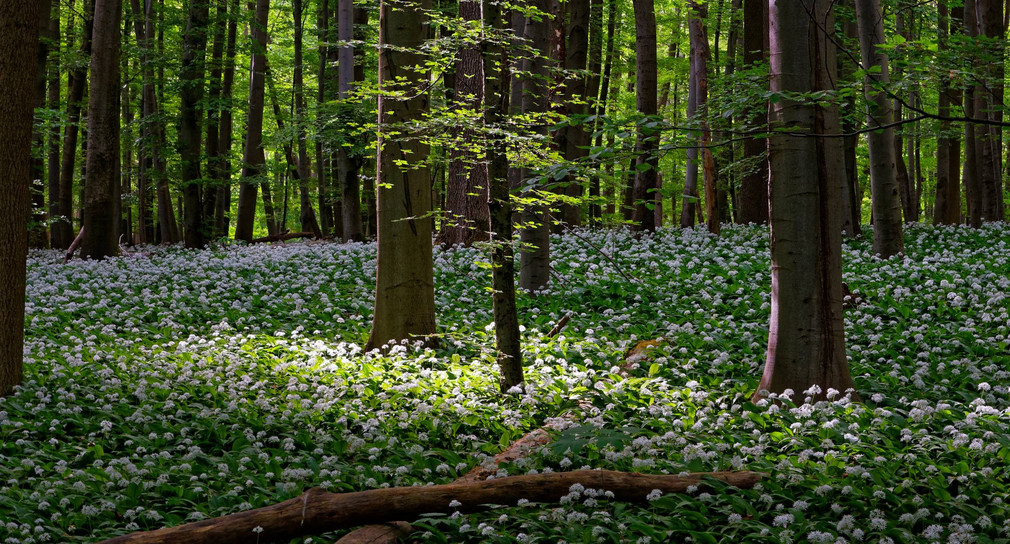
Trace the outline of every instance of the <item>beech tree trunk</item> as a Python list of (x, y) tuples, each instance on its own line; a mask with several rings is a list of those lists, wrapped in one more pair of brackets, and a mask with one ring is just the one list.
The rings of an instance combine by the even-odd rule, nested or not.
[[(546, 205), (535, 203), (526, 205), (522, 213), (522, 221), (525, 226), (520, 232), (520, 239), (525, 247), (520, 255), (520, 287), (530, 292), (534, 292), (545, 289), (550, 283), (550, 258), (548, 212)], [(524, 37), (533, 57), (527, 61), (529, 75), (524, 75), (521, 103), (521, 110), (524, 114), (536, 116), (543, 115), (548, 111), (549, 100), (546, 82), (549, 76), (548, 63), (550, 40), (549, 29), (550, 23), (545, 17), (542, 21), (535, 18), (526, 18)], [(529, 5), (544, 13), (550, 13), (550, 0), (532, 0)], [(538, 123), (536, 130), (543, 137), (547, 137), (547, 130), (543, 123)], [(529, 174), (529, 169), (524, 169), (519, 178), (526, 178)]]
[[(375, 300), (372, 328), (365, 350), (381, 348), (392, 342), (420, 340), (432, 345), (436, 331), (435, 318), (432, 246), (431, 190), (429, 169), (426, 164), (429, 148), (409, 126), (423, 119), (428, 110), (428, 98), (423, 88), (427, 80), (426, 58), (418, 51), (426, 37), (425, 21), (431, 0), (420, 0), (393, 8), (384, 0), (380, 5), (379, 32), (379, 84), (377, 144), (377, 230), (378, 246)], [(391, 98), (390, 93), (402, 93), (403, 98)]]
[(120, 122), (119, 115), (121, 0), (95, 0), (93, 51), (90, 70), (91, 76), (88, 117), (88, 141), (82, 227), (85, 231), (81, 244), (81, 257), (97, 259), (118, 255), (118, 236), (119, 218), (114, 215), (114, 202), (119, 199)]
[[(445, 216), (437, 238), (438, 242), (447, 246), (462, 245), (469, 247), (475, 242), (487, 240), (489, 231), (488, 190), (488, 162), (472, 149), (480, 138), (485, 94), (485, 74), (481, 43), (475, 41), (468, 44), (461, 50), (454, 83), (455, 93), (454, 104), (459, 116), (466, 124), (459, 132), (458, 140), (451, 145), (446, 192)], [(462, 21), (482, 23), (482, 3), (474, 0), (460, 0), (459, 10)]]
[[(960, 141), (953, 131), (950, 122), (940, 120), (939, 125), (940, 132), (937, 139), (936, 162), (936, 189), (933, 212), (933, 224), (958, 225), (961, 219), (961, 200), (959, 167), (960, 151)], [(942, 53), (948, 50), (950, 32), (960, 20), (953, 25), (947, 5), (942, 2), (937, 5), (938, 51)], [(940, 78), (937, 112), (940, 117), (950, 116), (950, 105), (961, 103), (957, 90), (952, 88), (947, 78)]]
[(308, 156), (306, 136), (306, 103), (304, 95), (303, 32), (302, 16), (303, 12), (302, 0), (293, 0), (292, 9), (294, 20), (294, 64), (293, 85), (295, 108), (294, 122), (297, 136), (297, 165), (299, 197), (299, 217), (302, 232), (312, 232), (318, 240), (323, 237), (312, 203), (309, 183), (310, 173), (310, 164)]
[[(575, 121), (567, 125), (561, 130), (557, 142), (565, 160), (577, 164), (587, 155), (590, 135), (587, 131), (584, 117), (587, 112), (587, 105), (590, 101), (588, 80), (585, 74), (589, 52), (590, 0), (567, 0), (568, 21), (564, 29), (564, 53), (563, 64), (566, 75), (564, 85), (564, 113)], [(581, 225), (581, 202), (565, 202), (560, 205), (561, 219), (565, 227), (575, 227)], [(562, 193), (570, 198), (581, 200), (584, 193), (584, 183), (574, 175), (569, 175)]]
[[(37, 153), (32, 157), (31, 174), (31, 202), (30, 207), (32, 220), (29, 225), (29, 247), (44, 249), (48, 246), (48, 234), (45, 223), (47, 215), (46, 210), (45, 189), (46, 185), (45, 174), (45, 155), (42, 151), (45, 146), (46, 133), (43, 124), (36, 123), (33, 138)], [(58, 40), (58, 28), (55, 34), (51, 32), (51, 24), (52, 1), (42, 0), (38, 12), (38, 35), (43, 38), (37, 47), (35, 78), (35, 98), (34, 107), (40, 109), (45, 107), (47, 98), (47, 84), (48, 76), (46, 68), (49, 55), (49, 43), (54, 40)]]
[[(362, 221), (360, 183), (359, 178), (359, 166), (344, 145), (337, 148), (336, 164), (337, 168), (337, 177), (335, 181), (340, 187), (341, 193), (343, 242), (364, 240), (364, 231)], [(354, 38), (355, 11), (352, 0), (337, 0), (338, 41), (342, 44), (338, 52), (338, 97), (344, 110), (349, 110), (352, 106), (346, 102), (350, 97), (355, 79), (354, 63), (355, 49), (350, 43)]]
[(633, 187), (632, 230), (652, 232), (656, 229), (655, 214), (652, 208), (657, 185), (659, 133), (651, 125), (658, 112), (657, 96), (658, 86), (656, 20), (653, 0), (633, 0), (636, 38), (636, 108), (643, 121), (637, 125), (635, 173)]
[(27, 249), (27, 225), (29, 204), (30, 170), (36, 60), (39, 29), (37, 23), (40, 2), (33, 0), (8, 0), (0, 3), (0, 95), (4, 96), (0, 103), (0, 278), (4, 278), (0, 285), (0, 396), (7, 396), (22, 381)]
[(252, 242), (253, 236), (258, 185), (263, 182), (265, 159), (262, 143), (262, 133), (265, 92), (267, 29), (269, 10), (269, 0), (255, 0), (254, 19), (251, 29), (253, 40), (253, 51), (251, 55), (250, 78), (247, 118), (246, 138), (243, 156), (242, 180), (240, 186), (236, 224), (235, 239)]
[[(983, 213), (982, 190), (980, 180), (980, 163), (978, 138), (979, 134), (984, 128), (978, 127), (973, 123), (965, 123), (963, 180), (966, 197), (968, 224), (974, 228), (980, 227), (983, 221)], [(965, 118), (974, 118), (981, 113), (977, 110), (981, 100), (977, 95), (985, 91), (978, 85), (970, 85), (963, 94)], [(974, 0), (969, 0), (964, 3), (967, 9), (963, 9), (963, 26), (965, 35), (974, 38), (978, 37), (978, 28)]]
[(871, 127), (884, 127), (869, 133), (870, 172), (872, 196), (872, 210), (874, 227), (873, 252), (880, 257), (885, 259), (904, 252), (899, 191), (896, 175), (894, 128), (889, 126), (894, 121), (891, 100), (885, 91), (889, 81), (887, 54), (878, 46), (884, 44), (883, 21), (879, 0), (856, 0), (855, 5), (863, 68), (866, 69), (865, 84), (868, 99), (867, 124)]
[(578, 483), (588, 489), (602, 489), (612, 492), (614, 501), (645, 502), (653, 489), (665, 493), (686, 493), (689, 487), (703, 486), (708, 477), (744, 489), (753, 487), (762, 477), (761, 473), (745, 472), (696, 473), (689, 475), (655, 475), (598, 470), (581, 470), (570, 472), (515, 476), (470, 483), (380, 489), (338, 494), (314, 488), (295, 498), (270, 506), (156, 531), (135, 533), (107, 540), (99, 544), (153, 544), (185, 542), (189, 544), (246, 544), (255, 528), (263, 528), (255, 537), (259, 544), (286, 542), (293, 538), (375, 523), (415, 518), (428, 513), (474, 512), (486, 509), (491, 504), (513, 505), (521, 499), (536, 503), (554, 503), (569, 494), (572, 486)]
[(690, 75), (695, 104), (695, 114), (700, 114), (699, 121), (701, 129), (698, 135), (698, 146), (695, 150), (696, 157), (700, 155), (705, 194), (705, 210), (707, 230), (714, 234), (720, 234), (720, 214), (714, 156), (709, 146), (711, 139), (707, 121), (708, 80), (707, 75), (710, 55), (705, 20), (707, 16), (707, 5), (693, 0), (690, 4), (690, 14), (688, 19), (691, 49), (690, 58), (691, 71)]
[[(796, 137), (780, 133), (770, 138), (770, 196), (772, 292), (768, 350), (765, 368), (754, 401), (790, 388), (795, 392), (794, 401), (803, 401), (802, 392), (816, 385), (822, 390), (812, 398), (823, 399), (830, 387), (843, 393), (853, 387), (846, 359), (842, 301), (840, 208), (839, 203), (841, 153), (833, 153), (823, 145), (829, 138)], [(786, 94), (832, 90), (837, 77), (834, 45), (819, 25), (834, 29), (830, 0), (773, 0), (769, 3), (771, 92)], [(836, 105), (825, 106), (785, 99), (772, 104), (769, 119), (772, 130), (788, 127), (806, 134), (826, 133), (838, 124)]]
[[(757, 223), (764, 224), (768, 222), (768, 183), (767, 138), (749, 138), (743, 142), (743, 155), (747, 169), (742, 176), (738, 198), (738, 220), (742, 223)], [(744, 0), (744, 40), (743, 63), (749, 68), (766, 59), (768, 35), (768, 0)], [(753, 127), (758, 128), (766, 125), (767, 113), (763, 107), (755, 110), (749, 121)]]
[(978, 85), (975, 95), (977, 116), (994, 124), (975, 126), (977, 151), (976, 155), (979, 160), (978, 176), (981, 195), (981, 221), (1002, 221), (1005, 217), (1002, 176), (1002, 128), (997, 124), (1003, 121), (1004, 71), (1003, 64), (1006, 33), (1003, 21), (1003, 0), (973, 0), (976, 15), (977, 35), (986, 39), (981, 42), (985, 56), (982, 60), (983, 79)]
[(187, 21), (182, 40), (182, 60), (180, 72), (180, 101), (181, 117), (178, 134), (181, 165), (181, 179), (184, 207), (184, 240), (186, 248), (203, 248), (206, 244), (202, 198), (201, 143), (202, 110), (201, 105), (204, 96), (205, 56), (209, 10), (208, 0), (188, 0)]

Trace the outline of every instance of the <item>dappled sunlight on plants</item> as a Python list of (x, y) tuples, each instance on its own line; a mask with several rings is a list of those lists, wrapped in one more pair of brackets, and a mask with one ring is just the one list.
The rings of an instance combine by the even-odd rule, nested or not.
[[(527, 372), (526, 389), (513, 397), (498, 394), (486, 253), (479, 249), (435, 251), (439, 346), (401, 345), (385, 354), (361, 352), (371, 323), (375, 246), (302, 243), (274, 246), (220, 246), (200, 252), (158, 248), (103, 262), (57, 263), (57, 253), (33, 252), (29, 264), (26, 383), (0, 404), (0, 542), (84, 542), (272, 504), (314, 486), (339, 491), (450, 482), (545, 421), (561, 421), (556, 439), (527, 458), (499, 467), (498, 475), (595, 468), (660, 473), (744, 469), (770, 474), (755, 490), (704, 488), (683, 496), (654, 496), (647, 505), (618, 504), (591, 490), (573, 490), (559, 507), (520, 505), (479, 514), (426, 517), (421, 539), (434, 542), (713, 542), (997, 542), (1010, 536), (1010, 511), (1006, 504), (1010, 427), (1010, 226), (989, 224), (982, 230), (912, 226), (906, 233), (907, 258), (873, 259), (868, 240), (846, 241), (844, 280), (863, 301), (846, 311), (846, 332), (853, 377), (865, 404), (850, 403), (844, 392), (826, 391), (829, 401), (805, 405), (802, 390), (758, 406), (749, 401), (764, 362), (770, 300), (767, 237), (763, 228), (726, 226), (718, 239), (700, 230), (670, 230), (636, 238), (622, 231), (584, 230), (551, 240), (556, 279), (546, 294), (519, 297)], [(663, 337), (625, 373), (623, 355), (637, 342)], [(556, 338), (545, 333), (569, 311), (573, 319)]]

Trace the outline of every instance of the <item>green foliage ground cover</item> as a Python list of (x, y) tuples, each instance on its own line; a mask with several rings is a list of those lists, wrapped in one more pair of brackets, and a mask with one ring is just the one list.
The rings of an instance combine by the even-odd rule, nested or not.
[[(102, 262), (57, 263), (56, 253), (34, 253), (29, 262), (26, 385), (0, 403), (0, 543), (83, 542), (254, 508), (290, 498), (311, 485), (338, 491), (450, 482), (524, 433), (584, 401), (592, 410), (531, 458), (501, 468), (499, 475), (566, 470), (588, 467), (659, 473), (737, 469), (765, 471), (770, 476), (754, 491), (703, 489), (689, 496), (663, 496), (643, 505), (616, 504), (576, 490), (560, 506), (516, 506), (486, 513), (427, 518), (424, 540), (443, 542), (1009, 542), (1010, 508), (1004, 501), (1010, 476), (1010, 330), (1010, 226), (979, 229), (912, 227), (907, 234), (908, 258), (880, 261), (870, 257), (868, 240), (846, 243), (846, 282), (866, 300), (846, 314), (849, 354), (862, 404), (850, 403), (842, 391), (830, 402), (803, 405), (804, 391), (774, 405), (756, 406), (749, 402), (763, 363), (769, 308), (767, 236), (761, 228), (729, 227), (718, 240), (700, 231), (667, 230), (637, 241), (624, 232), (590, 231), (554, 239), (555, 288), (539, 297), (520, 299), (529, 385), (521, 395), (498, 396), (486, 265), (479, 249), (436, 254), (438, 317), (444, 336), (436, 351), (402, 345), (387, 356), (361, 353), (370, 322), (374, 246), (306, 244), (217, 248), (197, 253), (169, 248)], [(618, 374), (624, 351), (638, 340), (659, 336), (669, 341), (625, 379)], [(545, 338), (546, 330), (569, 310), (574, 318), (559, 338)]]

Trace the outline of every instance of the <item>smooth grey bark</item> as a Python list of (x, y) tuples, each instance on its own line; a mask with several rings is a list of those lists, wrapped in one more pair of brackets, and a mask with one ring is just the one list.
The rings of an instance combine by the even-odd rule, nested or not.
[(292, 12), (294, 19), (294, 60), (293, 87), (295, 107), (294, 121), (297, 138), (297, 165), (299, 197), (299, 219), (302, 232), (311, 232), (318, 240), (323, 237), (312, 203), (310, 188), (310, 164), (307, 147), (306, 125), (308, 116), (306, 102), (304, 95), (303, 25), (302, 21), (303, 9), (302, 0), (293, 0), (292, 7)]
[[(751, 165), (741, 179), (738, 201), (738, 220), (742, 223), (755, 223), (764, 224), (768, 222), (768, 181), (767, 138), (750, 138), (743, 142), (743, 156), (746, 163)], [(746, 67), (753, 68), (766, 60), (768, 33), (768, 0), (744, 0), (744, 41), (743, 62)], [(754, 127), (761, 127), (766, 124), (767, 116), (766, 107), (755, 110), (748, 122)]]
[[(426, 37), (426, 21), (430, 0), (400, 3), (395, 6), (384, 0), (380, 3), (379, 30), (379, 85), (376, 171), (377, 175), (377, 262), (375, 301), (372, 328), (365, 350), (382, 348), (392, 342), (420, 340), (428, 344), (435, 343), (436, 326), (435, 321), (432, 241), (433, 221), (429, 214), (431, 210), (430, 172), (426, 163), (429, 147), (411, 128), (411, 124), (422, 120), (429, 109), (428, 96), (424, 89), (428, 75), (424, 56), (418, 51)], [(389, 95), (394, 93), (404, 93), (396, 99)]]
[[(959, 225), (961, 218), (960, 165), (960, 141), (953, 131), (950, 122), (940, 120), (936, 154), (936, 188), (933, 212), (933, 224)], [(946, 4), (942, 2), (937, 7), (938, 52), (942, 53), (948, 50), (950, 43), (950, 33), (954, 32), (960, 21), (951, 21), (951, 14)], [(949, 116), (951, 105), (959, 104), (961, 100), (957, 89), (953, 88), (947, 78), (941, 78), (938, 93), (937, 113), (941, 117)]]
[[(768, 351), (763, 375), (753, 400), (791, 389), (795, 394), (792, 400), (802, 402), (803, 392), (817, 385), (819, 392), (811, 395), (813, 400), (824, 399), (830, 387), (843, 393), (853, 387), (846, 360), (842, 303), (840, 210), (838, 205), (840, 182), (832, 177), (841, 173), (832, 171), (832, 160), (820, 143), (827, 139), (791, 136), (779, 133), (770, 138), (770, 198), (772, 293)], [(802, 93), (832, 89), (833, 45), (817, 25), (823, 21), (830, 21), (831, 0), (771, 0), (769, 4), (771, 92)], [(838, 122), (836, 105), (826, 106), (784, 99), (771, 105), (769, 120), (772, 129), (787, 127), (809, 134), (822, 133)]]
[(26, 276), (28, 208), (29, 204), (30, 168), (38, 27), (37, 20), (40, 2), (33, 0), (9, 0), (0, 3), (0, 93), (4, 97), (0, 102), (0, 212), (0, 286), (0, 396), (8, 395), (22, 382)]
[(183, 200), (184, 243), (187, 248), (203, 248), (206, 244), (206, 237), (202, 199), (203, 179), (201, 165), (202, 101), (204, 97), (205, 62), (209, 13), (208, 0), (188, 0), (186, 25), (182, 38), (182, 59), (179, 77), (181, 86), (180, 93), (180, 118), (178, 130), (178, 144), (181, 163), (181, 181)]
[(254, 21), (251, 27), (253, 42), (253, 51), (251, 57), (246, 136), (243, 155), (242, 180), (240, 186), (235, 234), (235, 239), (252, 242), (258, 187), (262, 181), (265, 159), (262, 143), (263, 114), (265, 97), (267, 26), (269, 11), (269, 0), (256, 0), (254, 8)]
[(97, 259), (118, 255), (118, 219), (114, 213), (114, 202), (119, 199), (120, 122), (119, 115), (121, 0), (95, 0), (93, 48), (90, 70), (91, 76), (88, 115), (88, 141), (84, 187), (83, 220), (84, 233), (80, 247), (81, 257)]
[[(589, 33), (591, 0), (569, 0), (567, 4), (568, 20), (564, 30), (564, 67), (566, 76), (564, 84), (564, 108), (566, 115), (575, 120), (560, 131), (556, 140), (565, 160), (577, 164), (588, 154), (589, 137), (583, 117), (587, 111), (587, 105), (591, 100), (588, 91), (590, 86), (585, 73), (589, 52)], [(570, 203), (566, 202), (561, 204), (561, 220), (566, 227), (574, 227), (582, 224), (581, 203)], [(581, 200), (584, 193), (584, 183), (570, 174), (562, 193), (570, 198)]]
[(873, 253), (884, 259), (904, 252), (900, 197), (896, 174), (894, 128), (889, 126), (893, 121), (892, 103), (886, 89), (890, 82), (888, 70), (888, 58), (886, 52), (879, 47), (884, 43), (883, 20), (879, 0), (855, 0), (856, 14), (862, 62), (866, 70), (865, 85), (868, 100), (867, 123), (870, 127), (883, 127), (868, 134), (872, 199), (872, 210), (874, 226)]

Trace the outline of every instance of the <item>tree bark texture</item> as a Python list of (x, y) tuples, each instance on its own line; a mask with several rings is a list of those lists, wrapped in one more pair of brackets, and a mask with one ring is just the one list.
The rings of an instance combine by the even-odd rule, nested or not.
[[(936, 189), (933, 212), (933, 224), (955, 225), (961, 221), (960, 161), (960, 141), (953, 131), (950, 122), (940, 120), (939, 127), (940, 133), (937, 139), (936, 162)], [(939, 87), (937, 112), (940, 117), (949, 116), (951, 105), (961, 103), (958, 91), (952, 87), (948, 78), (941, 78)], [(937, 7), (938, 48), (941, 53), (949, 48), (949, 38), (952, 27), (950, 13), (946, 4), (941, 2)]]
[[(840, 182), (831, 176), (832, 158), (819, 143), (825, 140), (778, 133), (770, 139), (770, 200), (772, 280), (772, 301), (766, 366), (754, 400), (790, 389), (798, 395), (815, 384), (822, 389), (821, 399), (830, 387), (844, 393), (853, 386), (846, 359), (843, 321), (841, 267), (841, 238), (839, 200)], [(832, 89), (830, 75), (835, 67), (824, 63), (834, 60), (833, 45), (817, 24), (824, 21), (827, 28), (833, 28), (830, 15), (831, 0), (773, 0), (769, 3), (771, 91), (777, 93), (802, 93)], [(786, 99), (772, 104), (769, 119), (772, 130), (793, 129), (810, 135), (828, 129), (838, 120), (835, 106), (820, 106)]]
[[(344, 145), (337, 148), (336, 164), (337, 168), (337, 177), (336, 182), (341, 188), (343, 242), (364, 240), (364, 227), (362, 223), (359, 165)], [(355, 57), (355, 48), (350, 43), (354, 38), (355, 9), (352, 0), (337, 0), (338, 41), (342, 44), (338, 52), (338, 95), (342, 109), (347, 110), (352, 106), (348, 103), (355, 79), (354, 63)]]
[[(459, 131), (458, 139), (452, 146), (447, 178), (445, 216), (437, 238), (439, 243), (447, 246), (462, 245), (469, 247), (476, 241), (487, 241), (489, 232), (488, 189), (488, 165), (486, 157), (474, 149), (482, 135), (481, 130), (485, 93), (485, 76), (482, 44), (475, 40), (465, 45), (461, 51), (455, 77), (454, 105), (465, 124)], [(474, 0), (462, 0), (459, 4), (460, 17), (466, 22), (478, 22), (482, 24), (482, 3)]]
[(41, 2), (34, 0), (8, 0), (0, 4), (0, 93), (4, 97), (0, 102), (0, 212), (0, 286), (0, 396), (9, 395), (22, 380), (22, 368), (25, 306), (28, 208), (29, 204), (30, 168), (38, 29), (37, 20)]
[[(548, 212), (546, 204), (532, 203), (525, 206), (522, 213), (522, 222), (525, 226), (520, 231), (520, 239), (524, 247), (520, 256), (520, 287), (531, 292), (547, 289), (550, 279), (550, 258)], [(545, 115), (549, 107), (547, 81), (549, 73), (548, 60), (550, 41), (550, 23), (546, 15), (541, 19), (527, 17), (524, 27), (524, 37), (533, 57), (525, 61), (530, 75), (524, 76), (521, 94), (521, 110), (524, 114), (538, 116)], [(550, 0), (532, 0), (529, 5), (544, 14), (550, 13)], [(539, 122), (534, 130), (545, 138), (548, 130), (543, 122)], [(524, 180), (531, 172), (525, 167), (519, 177)], [(534, 192), (527, 192), (524, 196), (535, 196)]]
[(81, 254), (83, 258), (99, 259), (119, 254), (118, 237), (119, 218), (114, 215), (114, 202), (120, 198), (118, 190), (120, 139), (119, 99), (120, 73), (120, 32), (122, 5), (120, 0), (95, 0), (93, 51), (90, 70), (91, 76), (88, 117), (88, 144), (86, 160), (86, 177), (84, 185), (83, 224), (85, 234), (81, 244)]
[(187, 21), (182, 40), (182, 60), (180, 72), (180, 101), (181, 116), (178, 134), (178, 141), (181, 164), (181, 182), (184, 206), (184, 240), (186, 248), (203, 248), (206, 243), (206, 233), (204, 229), (204, 213), (201, 195), (203, 184), (201, 169), (201, 141), (202, 113), (201, 102), (204, 96), (205, 58), (209, 12), (209, 0), (188, 0)]
[(635, 50), (636, 54), (636, 109), (642, 120), (637, 126), (635, 173), (633, 187), (632, 230), (652, 232), (656, 229), (655, 214), (652, 208), (657, 186), (659, 133), (653, 125), (658, 112), (658, 81), (656, 19), (653, 0), (634, 0), (633, 4), (636, 36)]
[(702, 127), (698, 135), (698, 146), (695, 150), (696, 157), (700, 155), (705, 194), (705, 211), (707, 229), (714, 234), (720, 234), (720, 214), (718, 202), (718, 194), (714, 156), (709, 146), (711, 138), (707, 120), (708, 80), (708, 64), (710, 57), (709, 43), (705, 24), (707, 17), (707, 5), (693, 0), (690, 4), (690, 14), (688, 19), (691, 49), (690, 54), (690, 79), (694, 93), (695, 113), (699, 115), (698, 121)]
[[(432, 245), (431, 190), (429, 169), (425, 163), (430, 148), (408, 127), (424, 118), (428, 110), (428, 96), (423, 91), (427, 75), (424, 56), (418, 52), (426, 37), (426, 15), (431, 0), (421, 0), (395, 6), (384, 1), (380, 6), (379, 33), (379, 85), (377, 162), (377, 231), (378, 245), (375, 302), (372, 327), (366, 350), (381, 348), (392, 342), (419, 339), (432, 344), (436, 330), (435, 321)], [(402, 93), (402, 97), (392, 98), (389, 93)], [(388, 133), (399, 133), (391, 138)]]
[[(897, 180), (894, 135), (894, 127), (878, 129), (868, 134), (872, 199), (872, 211), (874, 226), (873, 253), (884, 259), (904, 252), (901, 216), (901, 205)], [(868, 101), (867, 124), (871, 127), (882, 127), (893, 123), (893, 113), (891, 100), (886, 91), (889, 80), (887, 54), (879, 47), (884, 43), (883, 20), (879, 0), (856, 0), (855, 4), (862, 62), (866, 70), (865, 85)], [(879, 69), (871, 72), (871, 67)]]
[[(1003, 64), (1006, 33), (1003, 23), (1003, 0), (974, 0), (965, 4), (974, 3), (979, 47), (983, 56), (980, 60), (985, 78), (976, 86), (976, 116), (994, 123), (999, 123), (1003, 121), (1004, 71)], [(994, 124), (976, 125), (976, 155), (979, 161), (978, 173), (981, 196), (981, 221), (1002, 221), (1005, 217), (1002, 176), (1002, 128)]]
[[(558, 142), (565, 161), (577, 164), (587, 155), (590, 135), (586, 130), (584, 117), (587, 112), (587, 105), (591, 100), (588, 93), (589, 87), (586, 73), (589, 50), (590, 0), (567, 0), (568, 20), (564, 30), (564, 67), (566, 76), (564, 82), (564, 110), (567, 116), (574, 121), (565, 126), (560, 132)], [(581, 226), (581, 202), (565, 202), (560, 205), (562, 223), (568, 227)], [(581, 200), (584, 192), (583, 182), (570, 174), (562, 193), (571, 199)]]
[(235, 239), (251, 242), (253, 237), (257, 196), (257, 190), (264, 177), (265, 156), (262, 146), (262, 134), (265, 93), (267, 32), (269, 9), (269, 0), (255, 0), (254, 21), (251, 27), (253, 42), (253, 51), (251, 55), (250, 80), (247, 116), (246, 141), (244, 145), (242, 179), (240, 186), (236, 224)]
[[(983, 221), (983, 212), (982, 189), (980, 181), (980, 163), (978, 139), (980, 132), (985, 129), (973, 123), (964, 123), (964, 129), (965, 133), (964, 140), (965, 151), (962, 178), (965, 192), (967, 208), (967, 221), (970, 226), (976, 228), (980, 227)], [(979, 85), (970, 85), (963, 94), (964, 113), (967, 118), (973, 118), (980, 115), (979, 108), (982, 99), (976, 97), (979, 93), (984, 92)], [(974, 6), (974, 0), (970, 0), (965, 3), (967, 9), (963, 9), (963, 22), (964, 34), (971, 38), (978, 38), (978, 29), (976, 13)]]
[(299, 197), (299, 217), (302, 232), (312, 232), (318, 240), (323, 237), (312, 203), (309, 181), (310, 177), (310, 164), (308, 156), (306, 136), (307, 109), (304, 93), (303, 26), (302, 22), (303, 10), (302, 0), (293, 0), (292, 9), (294, 20), (294, 63), (293, 86), (295, 106), (294, 124), (296, 129), (297, 147), (297, 165)]
[[(738, 220), (742, 223), (757, 223), (764, 224), (768, 222), (768, 181), (767, 138), (750, 138), (743, 142), (743, 156), (748, 167), (741, 179), (738, 197)], [(768, 0), (744, 0), (744, 41), (743, 61), (746, 67), (751, 68), (766, 60), (768, 32)], [(766, 108), (762, 107), (754, 111), (749, 122), (755, 129), (766, 125), (767, 115)]]
[[(644, 502), (655, 488), (664, 493), (686, 493), (689, 487), (704, 486), (706, 479), (718, 480), (739, 488), (751, 488), (762, 478), (760, 473), (740, 472), (697, 473), (685, 476), (673, 475), (655, 475), (596, 470), (581, 470), (572, 472), (514, 476), (477, 482), (418, 487), (391, 488), (336, 494), (313, 488), (295, 498), (270, 506), (156, 531), (135, 533), (107, 540), (99, 544), (153, 544), (185, 542), (189, 544), (242, 544), (255, 540), (262, 544), (288, 541), (293, 538), (375, 523), (415, 518), (428, 513), (470, 512), (484, 510), (491, 504), (514, 505), (521, 499), (536, 503), (554, 503), (569, 494), (571, 486), (579, 484), (586, 488), (610, 491), (615, 501)], [(262, 529), (253, 539), (249, 536), (257, 526)]]
[[(46, 210), (45, 189), (46, 185), (45, 174), (45, 155), (42, 151), (45, 146), (46, 131), (42, 123), (37, 121), (33, 136), (36, 153), (32, 158), (31, 175), (31, 221), (29, 225), (29, 245), (34, 248), (45, 249), (48, 245), (48, 234), (45, 223), (47, 215)], [(58, 44), (58, 30), (51, 34), (51, 24), (52, 2), (48, 0), (41, 0), (37, 18), (38, 34), (41, 38), (36, 52), (35, 89), (35, 98), (34, 107), (40, 109), (45, 107), (47, 98), (47, 86), (48, 76), (46, 68), (49, 56), (49, 44), (55, 40)]]

